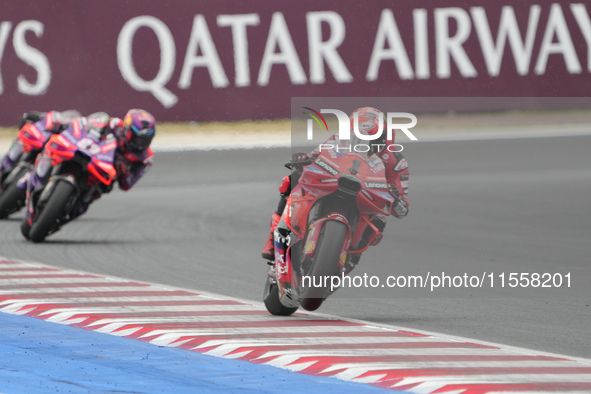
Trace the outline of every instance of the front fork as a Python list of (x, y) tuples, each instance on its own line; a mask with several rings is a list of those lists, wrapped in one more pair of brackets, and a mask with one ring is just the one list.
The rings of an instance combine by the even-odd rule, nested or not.
[(26, 219), (31, 226), (32, 220), (35, 215), (35, 211), (41, 195), (44, 190), (48, 190), (47, 186), (53, 169), (53, 167), (49, 158), (46, 154), (42, 154), (38, 159), (34, 169), (26, 176)]
[[(291, 257), (291, 247), (296, 242), (295, 235), (291, 232), (282, 217), (274, 232), (275, 268), (280, 302), (287, 307), (299, 307), (301, 298), (299, 291), (299, 277), (302, 272), (296, 272)], [(333, 213), (315, 221), (305, 238), (305, 244), (301, 256), (301, 260), (313, 258), (318, 244), (318, 239), (322, 228), (325, 222), (329, 220), (343, 222), (349, 229), (347, 236), (343, 244), (338, 264), (341, 272), (348, 273), (346, 266), (348, 248), (352, 235), (349, 223), (343, 215), (337, 213)]]
[(76, 181), (73, 175), (63, 175), (57, 174), (52, 177), (52, 173), (59, 172), (59, 166), (53, 167), (48, 157), (43, 156), (38, 162), (34, 170), (30, 172), (27, 176), (23, 178), (27, 181), (26, 190), (26, 219), (30, 226), (33, 219), (37, 214), (40, 206), (48, 200), (57, 182), (64, 181), (73, 185), (76, 190), (79, 190)]
[(299, 295), (297, 291), (297, 279), (294, 273), (291, 258), (291, 248), (293, 235), (286, 224), (283, 216), (274, 230), (274, 244), (275, 262), (276, 280), (279, 292), (279, 299), (282, 305), (289, 308), (299, 307)]

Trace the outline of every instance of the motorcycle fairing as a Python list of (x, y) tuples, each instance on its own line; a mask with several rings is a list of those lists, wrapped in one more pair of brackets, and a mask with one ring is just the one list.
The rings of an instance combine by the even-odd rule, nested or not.
[(50, 133), (45, 132), (37, 128), (35, 124), (25, 124), (18, 133), (17, 138), (22, 142), (23, 146), (23, 152), (27, 152), (35, 150), (38, 151), (42, 149), (45, 144)]
[(48, 142), (46, 149), (51, 161), (54, 166), (64, 161), (72, 160), (78, 151), (79, 152), (90, 159), (86, 167), (89, 173), (99, 181), (109, 186), (116, 178), (117, 172), (113, 165), (116, 148), (117, 144), (114, 138), (108, 138), (103, 141), (98, 141), (90, 136), (83, 130), (79, 129), (76, 133), (75, 127), (78, 123), (74, 122), (72, 126), (59, 135), (53, 135)]

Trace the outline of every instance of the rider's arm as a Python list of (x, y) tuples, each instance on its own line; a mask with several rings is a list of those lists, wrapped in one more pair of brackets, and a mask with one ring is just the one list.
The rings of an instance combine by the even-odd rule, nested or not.
[(128, 158), (123, 158), (117, 161), (116, 167), (118, 174), (118, 181), (120, 189), (127, 191), (143, 176), (152, 164), (153, 158), (153, 154), (150, 148), (148, 148), (147, 157), (142, 160), (131, 160)]
[(408, 165), (402, 154), (398, 152), (392, 154), (388, 154), (388, 160), (383, 160), (386, 167), (386, 176), (389, 187), (389, 191), (395, 198), (395, 202), (392, 208), (391, 215), (397, 218), (404, 218), (408, 213), (409, 204), (408, 199), (408, 190), (409, 174)]
[(109, 125), (112, 130), (115, 130), (122, 129), (124, 125), (124, 121), (121, 119), (117, 117), (111, 117), (110, 121), (110, 125)]
[(45, 119), (45, 123), (44, 128), (48, 131), (49, 131), (53, 133), (59, 133), (64, 130), (63, 129), (64, 124), (62, 123), (60, 113), (56, 111), (51, 111), (46, 114)]

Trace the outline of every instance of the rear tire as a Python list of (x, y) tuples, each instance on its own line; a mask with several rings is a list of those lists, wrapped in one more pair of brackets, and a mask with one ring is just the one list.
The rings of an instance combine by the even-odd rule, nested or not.
[(29, 239), (36, 243), (42, 242), (49, 234), (52, 229), (56, 226), (58, 220), (64, 216), (65, 212), (65, 208), (76, 191), (74, 186), (66, 181), (58, 181), (50, 195), (48, 200), (43, 209), (34, 219), (29, 231)]
[[(327, 220), (324, 225), (321, 234), (318, 240), (318, 245), (312, 263), (312, 268), (308, 274), (312, 278), (312, 283), (327, 284), (329, 286), (309, 287), (303, 291), (301, 304), (302, 308), (309, 311), (313, 311), (319, 308), (328, 295), (330, 290), (330, 281), (324, 281), (324, 277), (337, 275), (337, 266), (340, 256), (343, 244), (347, 235), (348, 228), (344, 223), (332, 220)], [(314, 283), (314, 278), (318, 279)]]
[(301, 302), (301, 304), (302, 308), (308, 311), (314, 311), (318, 309), (322, 304), (324, 302), (325, 298), (303, 298)]
[(271, 283), (270, 279), (267, 279), (263, 298), (267, 311), (273, 315), (282, 316), (289, 316), (296, 312), (298, 308), (296, 307), (292, 308), (286, 307), (282, 305), (279, 299), (279, 291), (277, 283)]

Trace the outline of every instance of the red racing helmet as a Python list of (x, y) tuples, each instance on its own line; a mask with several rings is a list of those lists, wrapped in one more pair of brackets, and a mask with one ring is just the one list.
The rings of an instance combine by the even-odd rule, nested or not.
[(351, 130), (354, 131), (356, 126), (360, 133), (367, 135), (374, 135), (379, 134), (381, 129), (381, 134), (376, 140), (369, 141), (373, 147), (373, 152), (378, 155), (380, 155), (387, 150), (387, 147), (393, 144), (395, 135), (393, 130), (391, 140), (387, 139), (387, 132), (385, 115), (377, 109), (372, 107), (363, 107), (357, 109), (351, 113), (350, 118)]

